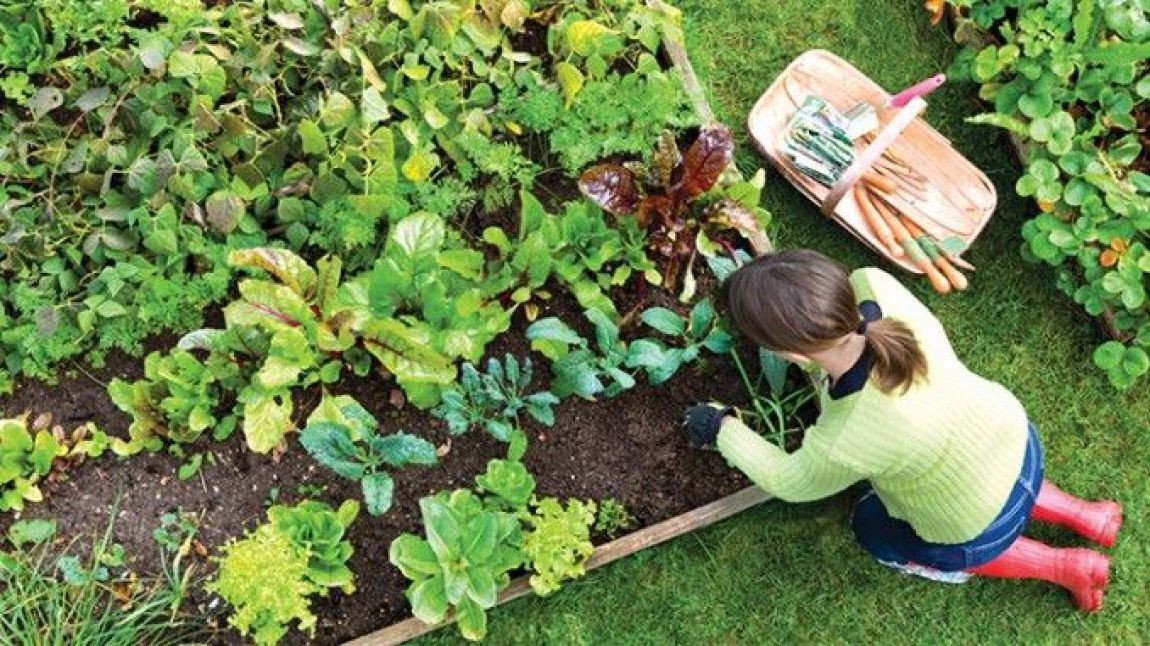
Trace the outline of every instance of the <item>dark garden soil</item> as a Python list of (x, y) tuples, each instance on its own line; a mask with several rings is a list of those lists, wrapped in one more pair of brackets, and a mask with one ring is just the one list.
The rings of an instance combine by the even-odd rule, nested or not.
[[(611, 497), (623, 503), (638, 520), (635, 530), (680, 514), (734, 492), (749, 484), (714, 452), (691, 449), (680, 426), (684, 406), (710, 398), (739, 404), (748, 400), (730, 358), (706, 355), (704, 361), (688, 367), (662, 387), (640, 386), (614, 399), (592, 402), (569, 398), (557, 409), (554, 428), (527, 423), (530, 446), (525, 461), (537, 481), (539, 494), (599, 500)], [(199, 535), (211, 556), (194, 560), (200, 576), (211, 571), (219, 546), (263, 521), (270, 500), (292, 504), (308, 495), (336, 504), (347, 498), (360, 498), (358, 486), (317, 465), (291, 436), (286, 450), (278, 460), (248, 451), (238, 430), (226, 444), (203, 439), (193, 450), (212, 450), (216, 461), (186, 482), (174, 477), (181, 460), (165, 454), (136, 456), (122, 462), (110, 456), (74, 468), (65, 481), (45, 485), (46, 501), (28, 506), (24, 516), (56, 519), (62, 544), (74, 538), (81, 550), (108, 526), (110, 509), (118, 509), (113, 532), (129, 556), (128, 567), (140, 574), (159, 572), (159, 550), (152, 536), (162, 513), (179, 509), (201, 516)], [(320, 619), (314, 644), (337, 644), (405, 618), (410, 613), (403, 594), (407, 581), (388, 561), (388, 545), (400, 532), (420, 532), (418, 498), (446, 489), (471, 486), (475, 475), (484, 471), (488, 460), (504, 456), (506, 447), (479, 431), (451, 438), (442, 423), (425, 413), (392, 403), (393, 384), (380, 377), (344, 378), (331, 392), (352, 395), (381, 420), (382, 433), (403, 429), (450, 448), (437, 467), (412, 467), (396, 472), (395, 505), (381, 518), (362, 513), (348, 533), (355, 550), (351, 563), (359, 590), (350, 597), (337, 591), (313, 604)], [(134, 379), (142, 375), (142, 357), (114, 355), (102, 369), (81, 371), (53, 386), (32, 382), (21, 384), (13, 396), (0, 399), (3, 415), (50, 412), (67, 430), (90, 420), (111, 434), (123, 435), (129, 420), (110, 403), (102, 383), (115, 377)], [(513, 329), (488, 347), (488, 356), (528, 353), (522, 315), (517, 315)], [(226, 627), (226, 604), (197, 588), (187, 610)], [(573, 303), (558, 300), (542, 305), (540, 317), (557, 315), (579, 328), (583, 320)], [(319, 389), (304, 392), (297, 401), (297, 421), (302, 421), (319, 400)], [(535, 387), (544, 388), (550, 379), (547, 360), (535, 354)], [(675, 305), (664, 293), (655, 290), (646, 305)], [(220, 631), (219, 643), (239, 642), (234, 632)], [(171, 338), (155, 340), (154, 348), (171, 348)], [(619, 293), (616, 302), (631, 304), (635, 298)], [(293, 644), (305, 639), (293, 632)]]

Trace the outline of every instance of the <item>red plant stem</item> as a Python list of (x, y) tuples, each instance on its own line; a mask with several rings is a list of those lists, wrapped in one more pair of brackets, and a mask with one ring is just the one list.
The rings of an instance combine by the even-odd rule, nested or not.
[(252, 303), (251, 306), (255, 309), (265, 313), (283, 323), (291, 327), (300, 327), (302, 323), (291, 318), (283, 313), (261, 304)]

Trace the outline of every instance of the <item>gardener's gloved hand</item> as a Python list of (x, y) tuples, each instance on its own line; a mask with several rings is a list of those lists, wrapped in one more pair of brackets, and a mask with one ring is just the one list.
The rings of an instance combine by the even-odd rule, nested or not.
[(693, 405), (686, 410), (684, 421), (690, 442), (697, 447), (702, 447), (714, 444), (722, 424), (723, 418), (736, 412), (734, 407), (715, 403)]

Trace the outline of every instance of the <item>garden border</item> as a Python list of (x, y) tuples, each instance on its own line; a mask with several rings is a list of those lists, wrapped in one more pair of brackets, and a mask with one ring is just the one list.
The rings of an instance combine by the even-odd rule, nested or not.
[[(590, 571), (650, 547), (721, 521), (771, 499), (770, 495), (758, 487), (750, 486), (735, 493), (596, 547), (585, 568)], [(687, 53), (682, 32), (678, 29), (663, 33), (663, 46), (674, 68), (681, 77), (686, 91), (696, 112), (704, 123), (713, 123), (717, 119)], [(432, 625), (411, 617), (345, 643), (345, 646), (390, 646), (408, 641), (454, 623), (456, 619), (453, 611), (444, 622)], [(527, 575), (515, 579), (499, 595), (496, 606), (521, 597), (533, 592)], [(660, 0), (645, 0), (651, 8), (667, 12), (678, 12)], [(770, 238), (764, 234), (761, 241), (767, 247), (755, 250), (761, 253), (771, 250)], [(738, 172), (733, 161), (727, 171), (736, 176)]]

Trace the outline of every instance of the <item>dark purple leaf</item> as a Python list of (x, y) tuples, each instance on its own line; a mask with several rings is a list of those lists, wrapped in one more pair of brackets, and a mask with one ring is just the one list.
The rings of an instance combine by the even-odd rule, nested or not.
[(644, 228), (649, 228), (653, 221), (657, 221), (660, 227), (667, 229), (672, 229), (674, 220), (674, 205), (668, 197), (661, 195), (652, 195), (643, 199), (638, 208), (636, 213), (640, 226)]
[(703, 128), (698, 138), (686, 152), (683, 162), (683, 175), (678, 184), (673, 188), (672, 193), (676, 201), (689, 202), (712, 188), (733, 158), (734, 143), (730, 130), (725, 126), (718, 124)]
[(605, 210), (616, 215), (631, 215), (635, 213), (640, 199), (640, 195), (633, 173), (619, 164), (601, 164), (584, 171), (579, 180), (579, 187), (582, 193)]

